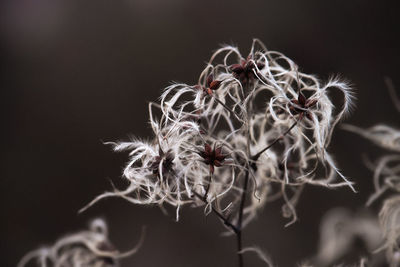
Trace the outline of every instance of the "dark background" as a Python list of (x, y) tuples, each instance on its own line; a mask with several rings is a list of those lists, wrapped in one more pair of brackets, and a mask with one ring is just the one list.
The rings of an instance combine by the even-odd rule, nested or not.
[[(131, 134), (142, 137), (149, 135), (147, 103), (157, 99), (161, 90), (173, 80), (194, 83), (212, 52), (223, 43), (236, 44), (246, 56), (254, 37), (261, 39), (269, 49), (281, 51), (294, 60), (304, 72), (318, 74), (321, 79), (338, 72), (352, 82), (357, 91), (357, 108), (347, 122), (365, 127), (380, 122), (400, 125), (382, 78), (387, 74), (400, 88), (399, 67), (398, 9), (391, 1), (274, 1), (96, 0), (10, 0), (0, 3), (1, 73), (1, 180), (0, 199), (2, 214), (0, 222), (0, 266), (14, 266), (26, 252), (42, 244), (50, 244), (61, 235), (83, 228), (90, 217), (103, 216), (109, 223), (112, 241), (123, 250), (136, 244), (142, 226), (147, 225), (147, 235), (144, 245), (137, 254), (122, 262), (124, 266), (234, 266), (236, 262), (234, 238), (218, 236), (224, 230), (214, 216), (204, 217), (202, 209), (184, 208), (179, 223), (174, 222), (174, 211), (167, 217), (156, 207), (134, 206), (116, 198), (100, 202), (83, 214), (77, 216), (77, 211), (98, 194), (111, 188), (109, 180), (117, 181), (127, 156), (114, 153), (101, 142), (126, 138)], [(267, 205), (257, 220), (244, 231), (245, 245), (257, 245), (266, 251), (279, 266), (291, 266), (314, 254), (317, 248), (319, 222), (322, 215), (331, 207), (344, 206), (356, 210), (363, 205), (372, 188), (371, 175), (360, 160), (361, 152), (376, 157), (381, 151), (353, 134), (337, 130), (331, 148), (343, 172), (356, 183), (359, 193), (355, 194), (346, 188), (332, 191), (311, 187), (305, 190), (298, 209), (299, 222), (288, 228), (282, 227), (287, 222), (281, 217), (280, 203)], [(249, 254), (244, 257), (248, 267), (261, 265), (256, 256)]]

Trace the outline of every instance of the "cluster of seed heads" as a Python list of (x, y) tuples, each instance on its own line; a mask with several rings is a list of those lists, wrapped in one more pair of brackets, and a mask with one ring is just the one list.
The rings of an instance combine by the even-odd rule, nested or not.
[[(372, 142), (385, 150), (388, 154), (383, 155), (374, 162), (366, 159), (366, 166), (374, 172), (373, 181), (375, 191), (370, 197), (367, 202), (367, 206), (371, 205), (379, 199), (383, 199), (383, 203), (379, 215), (380, 227), (384, 240), (384, 244), (375, 252), (385, 251), (388, 264), (392, 267), (400, 266), (400, 129), (380, 123), (367, 129), (363, 129), (352, 125), (343, 125), (343, 129), (356, 133)], [(394, 104), (395, 108), (400, 112), (400, 100), (397, 96), (391, 80), (387, 77), (385, 81)]]
[[(242, 252), (251, 251), (257, 253), (268, 265), (272, 265), (269, 259), (256, 248), (241, 248), (241, 231), (257, 214), (266, 203), (278, 200), (282, 201), (282, 214), (290, 220), (287, 225), (297, 221), (296, 206), (306, 185), (330, 188), (348, 186), (355, 192), (353, 185), (339, 170), (332, 156), (327, 150), (335, 127), (352, 108), (354, 96), (349, 84), (338, 77), (333, 77), (324, 83), (314, 75), (303, 73), (291, 59), (279, 52), (268, 50), (262, 42), (254, 39), (248, 56), (243, 56), (237, 47), (226, 45), (215, 51), (202, 71), (196, 84), (174, 83), (164, 89), (158, 101), (149, 104), (149, 113), (152, 136), (146, 140), (137, 138), (126, 141), (110, 143), (115, 151), (129, 151), (129, 160), (123, 171), (123, 179), (127, 181), (127, 186), (121, 189), (115, 188), (98, 196), (82, 210), (105, 198), (119, 197), (138, 205), (161, 205), (168, 204), (176, 208), (176, 220), (178, 220), (181, 206), (203, 207), (206, 214), (213, 212), (223, 221), (225, 226), (237, 235), (238, 243), (239, 266), (243, 266)], [(21, 266), (35, 257), (43, 262), (48, 261), (54, 262), (54, 266), (115, 266), (120, 254), (113, 250), (102, 251), (102, 244), (108, 244), (104, 230), (97, 232), (84, 232), (61, 239), (55, 246), (30, 253), (22, 260)], [(335, 106), (328, 93), (334, 90), (339, 91), (343, 97), (340, 106)], [(68, 264), (74, 261), (79, 265)]]
[(95, 219), (90, 224), (89, 229), (68, 235), (59, 239), (51, 246), (42, 247), (36, 250), (31, 251), (24, 256), (19, 263), (17, 267), (23, 267), (31, 263), (35, 263), (35, 266), (48, 267), (119, 267), (119, 259), (134, 254), (141, 245), (143, 238), (140, 241), (136, 247), (129, 251), (122, 253), (115, 248), (109, 240), (108, 235), (108, 231), (106, 223), (101, 219)]
[[(296, 220), (295, 206), (305, 184), (327, 187), (348, 186), (354, 190), (352, 183), (341, 174), (327, 149), (335, 126), (351, 110), (353, 97), (352, 91), (346, 82), (334, 76), (324, 84), (313, 75), (302, 73), (293, 61), (281, 53), (269, 50), (258, 40), (254, 40), (248, 56), (243, 56), (235, 46), (224, 46), (215, 52), (201, 73), (197, 84), (175, 83), (164, 89), (158, 102), (149, 103), (149, 114), (153, 135), (149, 140), (133, 139), (129, 141), (112, 143), (115, 151), (128, 151), (130, 158), (122, 176), (130, 183), (127, 187), (102, 194), (87, 206), (107, 197), (121, 197), (133, 203), (142, 205), (155, 204), (162, 205), (167, 203), (175, 207), (178, 220), (180, 207), (184, 205), (199, 206), (204, 204), (206, 213), (210, 212), (213, 206), (221, 212), (231, 217), (233, 221), (238, 219), (235, 214), (242, 196), (244, 180), (249, 177), (249, 190), (252, 194), (244, 208), (245, 222), (250, 221), (265, 203), (278, 199), (284, 199), (284, 215)], [(328, 95), (330, 90), (339, 90), (343, 96), (342, 106), (336, 108)], [(319, 167), (326, 170), (318, 172)]]

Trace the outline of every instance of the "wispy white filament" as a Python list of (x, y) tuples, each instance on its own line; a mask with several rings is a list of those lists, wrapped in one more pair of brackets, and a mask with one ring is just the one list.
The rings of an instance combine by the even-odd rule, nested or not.
[(36, 266), (45, 267), (115, 267), (119, 266), (118, 260), (136, 253), (143, 241), (144, 236), (142, 231), (142, 236), (138, 244), (134, 248), (129, 251), (121, 253), (111, 244), (108, 238), (108, 231), (105, 222), (101, 219), (95, 219), (90, 224), (89, 230), (79, 232), (65, 236), (56, 241), (52, 246), (44, 247), (38, 249), (30, 252), (25, 255), (18, 264), (18, 267), (23, 267), (32, 262), (36, 263)]

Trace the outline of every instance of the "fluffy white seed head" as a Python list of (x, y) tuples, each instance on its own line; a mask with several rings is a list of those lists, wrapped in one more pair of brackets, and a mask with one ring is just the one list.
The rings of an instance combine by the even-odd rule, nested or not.
[(46, 267), (56, 267), (60, 266), (67, 267), (114, 267), (119, 266), (118, 262), (120, 258), (129, 256), (135, 253), (141, 245), (142, 238), (136, 247), (130, 251), (122, 253), (117, 250), (108, 239), (108, 231), (106, 223), (101, 219), (95, 219), (90, 224), (89, 229), (75, 233), (67, 235), (59, 239), (52, 245), (39, 248), (28, 253), (22, 258), (17, 267), (23, 267), (31, 263), (35, 263), (35, 266)]
[(381, 249), (385, 249), (388, 262), (391, 266), (400, 266), (400, 249), (399, 245), (400, 239), (400, 195), (397, 195), (385, 200), (383, 205), (379, 214), (379, 218), (385, 241), (385, 243)]
[(352, 248), (356, 239), (361, 240), (369, 252), (372, 252), (379, 247), (382, 242), (382, 233), (377, 219), (370, 215), (359, 213), (360, 214), (355, 214), (343, 208), (329, 210), (323, 218), (320, 227), (320, 237), (318, 253), (314, 259), (316, 266), (332, 266), (343, 258)]

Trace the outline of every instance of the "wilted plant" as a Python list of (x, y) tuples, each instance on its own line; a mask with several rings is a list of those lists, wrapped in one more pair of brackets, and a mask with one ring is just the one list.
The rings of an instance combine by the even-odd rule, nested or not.
[[(121, 197), (135, 204), (143, 205), (168, 203), (176, 208), (176, 220), (178, 220), (181, 206), (204, 207), (205, 214), (214, 213), (237, 238), (237, 249), (239, 266), (243, 266), (242, 253), (249, 250), (242, 247), (242, 230), (266, 203), (283, 198), (283, 215), (291, 219), (287, 225), (294, 223), (297, 217), (295, 208), (305, 184), (330, 188), (348, 186), (354, 191), (353, 185), (341, 173), (327, 149), (336, 125), (351, 109), (353, 102), (353, 94), (347, 82), (334, 77), (323, 83), (313, 75), (302, 73), (293, 61), (281, 53), (268, 50), (259, 40), (255, 39), (247, 56), (243, 56), (236, 47), (227, 45), (217, 50), (212, 56), (195, 85), (176, 83), (165, 88), (158, 102), (149, 104), (150, 123), (154, 136), (148, 141), (134, 139), (124, 142), (110, 143), (116, 151), (129, 151), (130, 159), (123, 172), (123, 177), (129, 183), (127, 187), (102, 194), (94, 199), (85, 209), (101, 199), (109, 197)], [(328, 95), (330, 90), (339, 90), (343, 96), (343, 105), (339, 108), (335, 106)], [(342, 181), (336, 180), (339, 175)]]
[(118, 259), (129, 256), (135, 253), (141, 245), (144, 236), (143, 235), (137, 246), (130, 251), (122, 253), (117, 250), (108, 239), (108, 231), (106, 223), (101, 219), (95, 219), (90, 223), (89, 230), (83, 231), (68, 235), (59, 239), (51, 246), (39, 248), (26, 254), (21, 260), (18, 265), (18, 267), (23, 267), (31, 262), (35, 262), (35, 266), (48, 267), (102, 267), (115, 267), (119, 266)]
[[(363, 253), (367, 253), (375, 250), (381, 245), (383, 238), (378, 219), (366, 211), (362, 212), (354, 213), (345, 208), (334, 208), (336, 209), (329, 210), (323, 217), (321, 222), (319, 246), (317, 255), (312, 260), (316, 266), (331, 266), (341, 261), (355, 251), (355, 244), (362, 243), (358, 246), (364, 249)], [(372, 263), (372, 266), (379, 266), (383, 264), (382, 259), (376, 257)], [(368, 259), (364, 259), (360, 262), (366, 262)]]
[[(384, 245), (375, 252), (386, 250), (387, 261), (390, 266), (400, 266), (400, 175), (400, 130), (384, 124), (379, 124), (367, 129), (362, 129), (352, 125), (344, 125), (343, 128), (356, 133), (370, 140), (380, 147), (392, 153), (381, 157), (374, 163), (366, 160), (366, 164), (374, 173), (373, 180), (375, 191), (371, 196), (367, 202), (368, 207), (379, 198), (383, 198), (383, 204), (379, 214), (379, 219), (381, 227), (381, 231), (384, 238)], [(396, 109), (400, 112), (400, 101), (397, 97), (394, 87), (390, 79), (386, 78), (385, 80)], [(388, 191), (392, 195), (385, 196)]]

